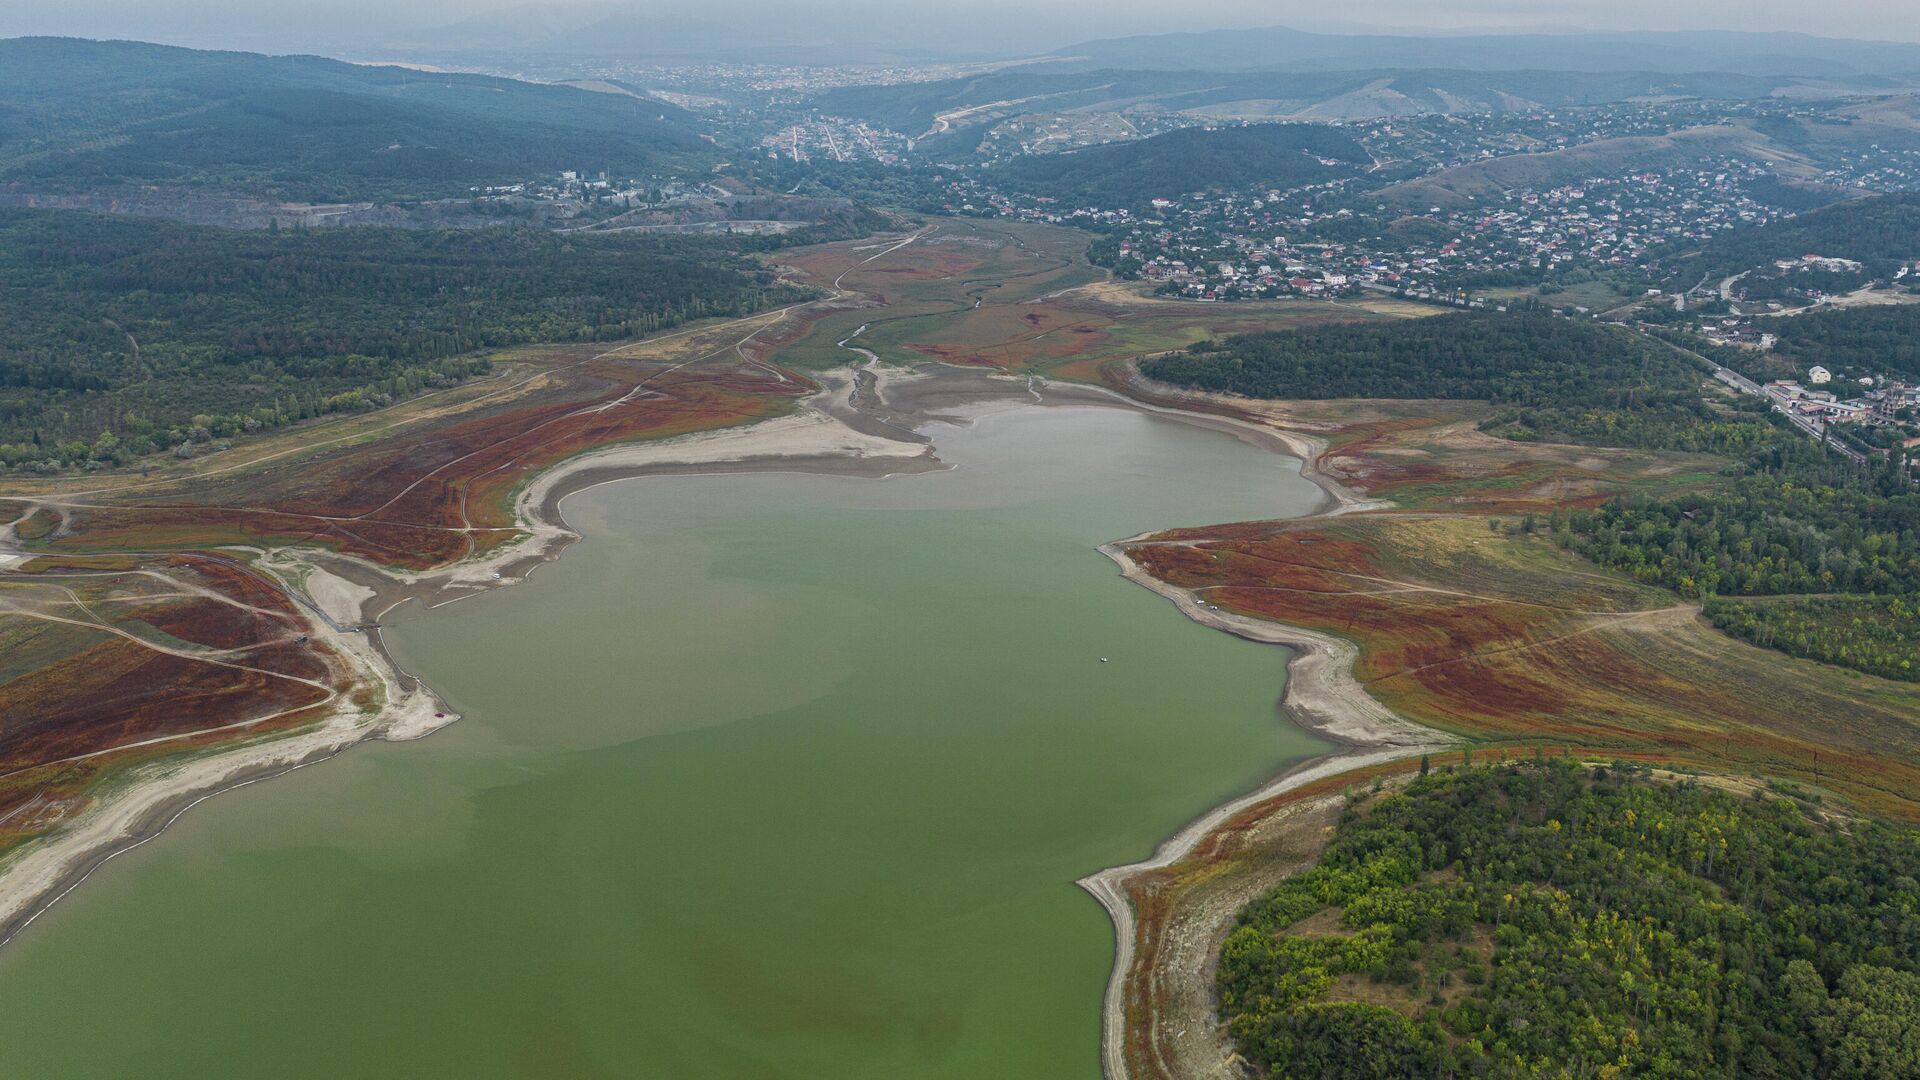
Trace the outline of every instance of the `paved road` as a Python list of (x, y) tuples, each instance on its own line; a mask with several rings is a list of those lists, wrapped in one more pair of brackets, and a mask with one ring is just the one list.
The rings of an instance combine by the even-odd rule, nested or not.
[[(1642, 330), (1636, 330), (1649, 340), (1676, 350), (1707, 365), (1717, 380), (1738, 392), (1762, 398), (1776, 411), (1810, 438), (1856, 463), (1866, 463), (1866, 455), (1838, 441), (1828, 439), (1823, 426), (1790, 410), (1780, 398), (1768, 393), (1759, 384), (1695, 351), (1668, 342)], [(1736, 275), (1722, 282), (1719, 288), (1723, 295), (1730, 291), (1732, 285), (1741, 275)], [(1361, 287), (1384, 292), (1395, 292), (1387, 287), (1363, 283)]]
[(1817, 442), (1824, 442), (1827, 447), (1856, 463), (1865, 463), (1866, 455), (1839, 442), (1828, 440), (1823, 426), (1790, 410), (1780, 398), (1766, 392), (1762, 387), (1751, 380), (1701, 354), (1650, 335), (1644, 335), (1651, 339), (1707, 364), (1717, 380), (1741, 393), (1758, 396), (1766, 400), (1774, 410), (1782, 415), (1797, 428)]

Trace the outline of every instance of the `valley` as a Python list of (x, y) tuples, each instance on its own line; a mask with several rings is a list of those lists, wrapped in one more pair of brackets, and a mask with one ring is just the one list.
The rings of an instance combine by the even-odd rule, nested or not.
[[(339, 24), (365, 62), (84, 38), (0, 37), (0, 916), (0, 1071), (25, 1076), (377, 1075), (1170, 1079), (1920, 1076), (1920, 303), (1920, 45), (1755, 31), (1592, 30), (1324, 31), (1111, 18), (1023, 10), (1014, 38), (968, 47), (1007, 16), (970, 8), (940, 41), (816, 4), (658, 20), (555, 1), (396, 32)], [(233, 11), (233, 33), (297, 37), (292, 12)]]

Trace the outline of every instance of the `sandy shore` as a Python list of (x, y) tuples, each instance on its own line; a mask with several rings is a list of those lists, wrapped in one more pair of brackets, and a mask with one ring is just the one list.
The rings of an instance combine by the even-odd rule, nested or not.
[(311, 615), (310, 631), (349, 667), (350, 691), (338, 695), (314, 723), (293, 733), (279, 733), (130, 768), (84, 810), (55, 832), (22, 845), (0, 864), (0, 945), (10, 940), (109, 860), (156, 837), (194, 805), (220, 793), (315, 763), (369, 739), (399, 741), (421, 738), (459, 719), (431, 690), (395, 663), (378, 636), (378, 619), (405, 602), (445, 603), (516, 582), (581, 538), (559, 512), (565, 496), (605, 483), (657, 473), (772, 468), (878, 475), (943, 467), (926, 441), (863, 432), (834, 415), (833, 398), (846, 396), (851, 381), (828, 379), (828, 388), (790, 415), (740, 427), (609, 448), (573, 457), (531, 478), (514, 501), (523, 536), (497, 553), (426, 573), (400, 573), (354, 558), (300, 548), (258, 552), (260, 567), (275, 575)]
[[(1455, 741), (1449, 735), (1403, 720), (1371, 696), (1352, 674), (1359, 650), (1348, 641), (1304, 628), (1227, 613), (1201, 601), (1196, 595), (1151, 577), (1128, 554), (1128, 549), (1146, 540), (1145, 534), (1102, 546), (1100, 550), (1117, 564), (1123, 577), (1166, 598), (1192, 620), (1249, 640), (1283, 646), (1293, 650), (1280, 707), (1295, 723), (1342, 745), (1341, 750), (1298, 763), (1258, 788), (1209, 811), (1163, 842), (1147, 860), (1103, 870), (1078, 881), (1108, 912), (1116, 929), (1116, 954), (1103, 1005), (1101, 1065), (1108, 1080), (1132, 1080), (1126, 1057), (1126, 987), (1134, 973), (1137, 924), (1127, 888), (1136, 878), (1180, 862), (1213, 832), (1246, 809), (1321, 779), (1447, 747)], [(1321, 517), (1383, 505), (1357, 496), (1324, 476), (1315, 466), (1325, 444), (1314, 438), (1200, 413), (1219, 423), (1253, 429), (1303, 459), (1303, 474), (1320, 485), (1329, 498)], [(1239, 905), (1222, 905), (1204, 938), (1223, 928)], [(1205, 965), (1212, 953), (1202, 948), (1184, 958), (1189, 965)], [(1179, 973), (1190, 981), (1210, 978), (1201, 967)], [(1155, 411), (1194, 416), (1177, 409), (1154, 407)]]
[[(404, 740), (422, 737), (458, 719), (431, 690), (395, 663), (380, 639), (379, 620), (411, 601), (434, 607), (519, 582), (581, 538), (561, 512), (566, 497), (600, 485), (648, 475), (722, 471), (810, 471), (876, 476), (943, 468), (929, 439), (912, 429), (931, 420), (963, 421), (984, 411), (1028, 403), (1138, 409), (1224, 432), (1303, 462), (1302, 472), (1327, 494), (1321, 514), (1337, 514), (1379, 505), (1348, 491), (1316, 468), (1323, 445), (1312, 437), (1210, 412), (1139, 400), (1101, 387), (1047, 382), (934, 365), (907, 372), (868, 363), (862, 395), (851, 372), (835, 373), (795, 413), (752, 425), (588, 452), (529, 477), (513, 501), (521, 537), (486, 556), (424, 573), (396, 572), (359, 559), (306, 549), (262, 552), (260, 561), (315, 615), (313, 631), (352, 667), (356, 688), (372, 691), (364, 708), (346, 694), (310, 728), (130, 769), (114, 788), (60, 831), (24, 846), (0, 865), (0, 945), (10, 939), (107, 861), (156, 837), (191, 807), (219, 793), (316, 763), (368, 739)], [(1239, 636), (1293, 649), (1282, 707), (1294, 721), (1344, 745), (1341, 751), (1301, 763), (1256, 790), (1216, 808), (1168, 839), (1146, 861), (1102, 871), (1079, 882), (1111, 913), (1118, 936), (1116, 963), (1106, 996), (1102, 1056), (1108, 1077), (1124, 1078), (1122, 988), (1132, 967), (1135, 924), (1125, 888), (1132, 876), (1177, 862), (1214, 829), (1247, 807), (1323, 777), (1445, 745), (1445, 736), (1399, 720), (1351, 677), (1355, 647), (1334, 637), (1218, 611), (1146, 574), (1125, 553), (1138, 537), (1102, 547), (1127, 579), (1165, 596), (1192, 619)]]
[[(4, 944), (113, 857), (155, 838), (191, 807), (214, 795), (312, 764), (370, 739), (401, 741), (421, 738), (460, 719), (433, 691), (396, 662), (381, 640), (380, 621), (405, 604), (437, 606), (517, 583), (582, 539), (561, 512), (566, 497), (604, 484), (653, 475), (742, 471), (800, 471), (876, 477), (944, 468), (929, 439), (912, 428), (935, 419), (964, 422), (970, 414), (1039, 401), (1027, 379), (934, 365), (923, 371), (869, 366), (866, 398), (855, 403), (855, 378), (849, 370), (821, 376), (822, 391), (799, 403), (796, 412), (754, 424), (586, 452), (528, 477), (512, 504), (522, 535), (487, 555), (426, 572), (396, 571), (359, 558), (313, 549), (256, 550), (258, 567), (274, 575), (310, 615), (310, 632), (347, 665), (350, 686), (312, 724), (292, 733), (278, 733), (130, 768), (60, 830), (22, 845), (0, 864), (0, 944)], [(1119, 396), (1070, 386), (1048, 396), (1048, 404), (1128, 405)]]

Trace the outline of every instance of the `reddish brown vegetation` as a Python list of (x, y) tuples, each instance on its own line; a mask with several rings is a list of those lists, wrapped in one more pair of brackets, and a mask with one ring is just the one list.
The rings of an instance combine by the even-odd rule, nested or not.
[(273, 583), (226, 556), (193, 553), (134, 560), (42, 559), (36, 573), (7, 591), (11, 646), (28, 651), (41, 662), (0, 686), (0, 842), (44, 831), (81, 803), (78, 795), (102, 770), (144, 756), (173, 752), (197, 744), (192, 735), (240, 724), (248, 735), (305, 723), (310, 710), (347, 686), (335, 660), (308, 639), (310, 625)]
[(342, 438), (353, 422), (318, 425), (258, 466), (225, 471), (211, 458), (205, 474), (50, 504), (31, 515), (17, 537), (46, 553), (14, 571), (0, 623), (22, 663), (0, 690), (0, 844), (50, 828), (80, 804), (104, 770), (166, 753), (311, 722), (315, 707), (352, 688), (341, 661), (313, 642), (306, 617), (273, 580), (217, 545), (316, 545), (406, 569), (438, 568), (514, 536), (512, 496), (530, 475), (571, 455), (625, 441), (664, 437), (762, 418), (784, 409), (808, 384), (754, 355), (800, 329), (793, 323), (693, 331), (644, 345), (641, 359), (590, 346), (540, 351), (490, 381), (461, 389), (447, 406), (403, 406), (369, 435)]
[(508, 496), (529, 473), (583, 451), (637, 438), (656, 438), (753, 419), (777, 410), (796, 385), (758, 368), (709, 372), (603, 359), (554, 377), (507, 402), (444, 423), (317, 455), (285, 468), (195, 488), (171, 497), (76, 509), (69, 514), (74, 534), (56, 542), (61, 550), (113, 550), (136, 544), (150, 548), (191, 547), (230, 541), (319, 545), (411, 570), (439, 566), (505, 540), (513, 526)]
[[(1635, 606), (1599, 573), (1585, 575), (1542, 541), (1500, 536), (1474, 542), (1457, 518), (1355, 515), (1322, 525), (1276, 523), (1181, 531), (1179, 542), (1142, 543), (1130, 552), (1149, 572), (1227, 610), (1335, 633), (1362, 645), (1354, 675), (1396, 713), (1483, 741), (1550, 739), (1613, 752), (1660, 753), (1670, 760), (1756, 770), (1825, 784), (1873, 807), (1904, 816), (1920, 816), (1920, 733), (1912, 722), (1920, 697), (1878, 680), (1836, 678), (1811, 663), (1792, 661), (1732, 641), (1707, 628), (1692, 610), (1650, 593)], [(1510, 568), (1480, 561), (1472, 545), (1539, 545), (1537, 567), (1518, 557)]]

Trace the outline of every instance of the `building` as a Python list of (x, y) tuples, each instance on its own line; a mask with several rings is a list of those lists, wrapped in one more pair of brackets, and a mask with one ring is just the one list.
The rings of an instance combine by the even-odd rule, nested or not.
[(1809, 369), (1808, 380), (1810, 384), (1818, 385), (1829, 383), (1832, 377), (1829, 370), (1821, 366), (1815, 365)]

